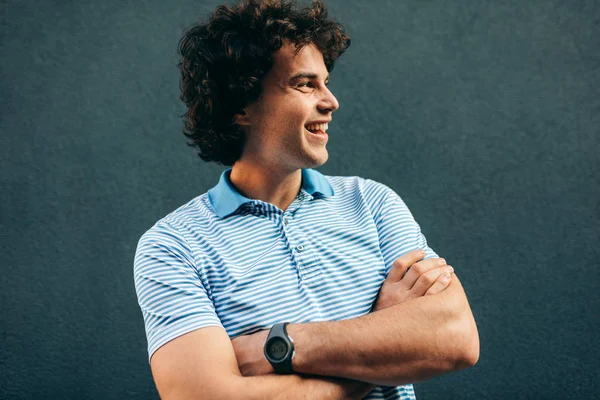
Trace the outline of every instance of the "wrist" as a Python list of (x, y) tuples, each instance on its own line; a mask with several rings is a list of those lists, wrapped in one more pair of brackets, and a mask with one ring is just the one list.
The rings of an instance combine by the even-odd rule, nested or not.
[(269, 361), (266, 358), (264, 352), (264, 347), (270, 330), (264, 330), (257, 333), (257, 344), (255, 347), (256, 351), (254, 352), (255, 358), (256, 371), (261, 371), (256, 375), (264, 375), (271, 374), (275, 373), (275, 372)]
[(241, 375), (246, 377), (270, 374), (274, 372), (270, 364), (264, 356), (263, 348), (269, 331), (260, 331), (253, 334), (240, 336), (231, 341), (234, 349)]
[(307, 361), (307, 355), (312, 353), (312, 349), (306, 348), (313, 341), (305, 340), (306, 326), (307, 324), (295, 324), (288, 324), (286, 328), (289, 336), (294, 342), (294, 347), (295, 353), (292, 359), (292, 367), (295, 373), (310, 373), (305, 368)]
[(295, 372), (292, 363), (295, 353), (294, 341), (289, 334), (286, 328), (289, 322), (275, 323), (270, 329), (265, 343), (264, 344), (264, 355), (266, 360), (268, 361), (275, 373), (282, 375), (288, 375)]

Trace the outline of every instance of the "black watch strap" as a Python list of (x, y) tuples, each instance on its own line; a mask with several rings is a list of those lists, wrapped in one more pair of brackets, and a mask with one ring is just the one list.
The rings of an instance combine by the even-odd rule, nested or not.
[(286, 328), (287, 322), (283, 323), (278, 323), (272, 326), (264, 346), (264, 352), (265, 356), (270, 363), (277, 374), (289, 374), (293, 373), (292, 363), (292, 359), (294, 355), (294, 347), (293, 340), (288, 336)]

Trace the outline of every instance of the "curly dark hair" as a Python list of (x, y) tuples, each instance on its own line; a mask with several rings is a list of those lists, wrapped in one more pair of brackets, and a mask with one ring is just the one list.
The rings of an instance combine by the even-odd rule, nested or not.
[(234, 118), (245, 106), (260, 98), (262, 81), (273, 65), (273, 55), (286, 43), (294, 44), (298, 53), (305, 45), (313, 44), (322, 52), (326, 69), (331, 73), (335, 62), (350, 45), (350, 40), (339, 23), (327, 19), (327, 9), (321, 0), (313, 0), (311, 5), (300, 9), (294, 1), (278, 0), (245, 0), (234, 6), (219, 5), (207, 22), (189, 28), (179, 42), (178, 49), (181, 56), (178, 66), (181, 71), (180, 98), (188, 108), (184, 115), (184, 132), (188, 145), (195, 148), (203, 161), (213, 161), (228, 166), (233, 165), (241, 156), (245, 140), (245, 134), (241, 127), (234, 122)]

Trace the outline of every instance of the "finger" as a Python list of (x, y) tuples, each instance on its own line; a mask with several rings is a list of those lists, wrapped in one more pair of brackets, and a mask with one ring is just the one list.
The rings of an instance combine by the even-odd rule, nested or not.
[(422, 250), (415, 250), (404, 254), (394, 261), (388, 275), (387, 279), (393, 282), (397, 282), (400, 281), (409, 267), (425, 257), (426, 253)]
[(446, 260), (442, 258), (432, 258), (424, 260), (418, 262), (411, 267), (401, 281), (403, 285), (407, 289), (411, 289), (420, 277), (424, 274), (434, 269), (446, 266)]
[(411, 290), (413, 294), (418, 296), (422, 296), (426, 293), (442, 274), (452, 272), (453, 268), (450, 266), (443, 266), (445, 267), (436, 268), (425, 273), (421, 275), (415, 283)]
[(448, 287), (452, 277), (455, 274), (451, 273), (444, 273), (439, 276), (439, 277), (434, 283), (427, 291), (425, 294), (425, 296), (438, 294), (444, 290)]

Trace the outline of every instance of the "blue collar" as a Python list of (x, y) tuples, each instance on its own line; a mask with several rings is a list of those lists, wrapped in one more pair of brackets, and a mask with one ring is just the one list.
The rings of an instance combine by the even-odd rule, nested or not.
[[(223, 218), (234, 212), (243, 204), (253, 201), (238, 192), (231, 183), (230, 179), (231, 167), (222, 173), (218, 184), (208, 191), (209, 202), (219, 217)], [(302, 169), (302, 181), (301, 188), (311, 195), (318, 193), (326, 197), (335, 195), (333, 189), (325, 177), (317, 171), (310, 169)]]

